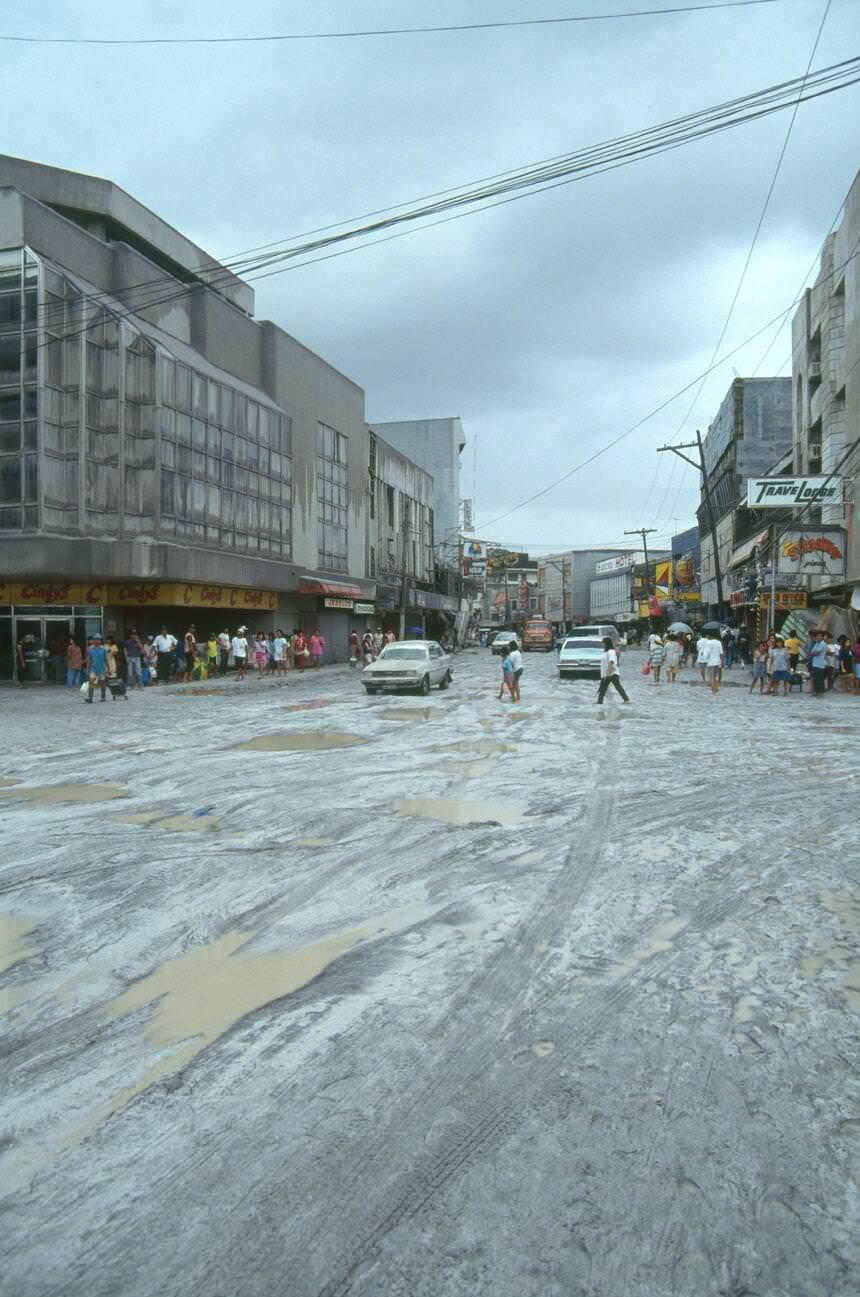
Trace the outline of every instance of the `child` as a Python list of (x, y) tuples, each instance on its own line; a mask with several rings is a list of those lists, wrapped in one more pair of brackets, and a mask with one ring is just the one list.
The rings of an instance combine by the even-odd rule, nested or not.
[(749, 692), (753, 692), (758, 681), (760, 694), (763, 694), (767, 673), (768, 646), (764, 640), (757, 644), (753, 654), (753, 664), (752, 679)]
[(498, 698), (502, 700), (506, 687), (512, 699), (514, 698), (514, 666), (511, 654), (511, 649), (509, 644), (508, 650), (503, 658), (501, 666), (502, 672), (502, 678), (498, 694)]

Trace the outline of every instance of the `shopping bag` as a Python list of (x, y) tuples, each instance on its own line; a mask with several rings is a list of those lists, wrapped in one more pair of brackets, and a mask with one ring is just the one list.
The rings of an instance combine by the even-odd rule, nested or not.
[(641, 668), (641, 673), (644, 677), (651, 673), (651, 668), (650, 661), (646, 660), (643, 664)]

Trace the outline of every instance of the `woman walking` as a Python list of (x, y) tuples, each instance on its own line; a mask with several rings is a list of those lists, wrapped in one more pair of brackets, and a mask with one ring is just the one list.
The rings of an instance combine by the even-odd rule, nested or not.
[(684, 652), (682, 644), (677, 638), (673, 637), (667, 640), (665, 646), (665, 663), (667, 680), (671, 683), (675, 682)]
[(655, 686), (659, 686), (661, 669), (664, 663), (666, 656), (665, 648), (661, 637), (658, 635), (653, 638), (649, 653), (649, 662)]
[(610, 637), (604, 637), (602, 641), (603, 651), (600, 662), (600, 671), (601, 677), (596, 701), (597, 705), (603, 705), (605, 696), (610, 684), (620, 694), (623, 702), (629, 704), (630, 700), (620, 681), (617, 652)]
[(269, 653), (267, 641), (264, 632), (261, 630), (256, 633), (254, 646), (255, 660), (257, 672), (257, 678), (262, 679), (265, 672), (269, 657)]
[(760, 641), (753, 652), (753, 661), (752, 680), (750, 685), (749, 694), (753, 693), (758, 682), (760, 694), (764, 695), (767, 676), (767, 669), (768, 649), (766, 641)]

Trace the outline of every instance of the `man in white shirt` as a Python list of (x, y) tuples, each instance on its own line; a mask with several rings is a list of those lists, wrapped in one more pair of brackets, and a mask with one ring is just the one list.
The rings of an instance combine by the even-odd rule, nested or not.
[(703, 631), (699, 636), (696, 642), (696, 666), (698, 667), (703, 683), (707, 683), (707, 661), (706, 659), (707, 651), (706, 647), (710, 641)]
[(157, 655), (157, 681), (159, 685), (169, 683), (172, 675), (174, 660), (174, 654), (177, 642), (176, 638), (169, 633), (166, 626), (162, 626), (161, 631), (154, 641), (154, 645)]
[(603, 650), (600, 661), (600, 672), (601, 676), (596, 703), (602, 706), (608, 688), (611, 684), (622, 697), (623, 702), (629, 704), (630, 700), (621, 684), (618, 669), (618, 658), (611, 638), (607, 637), (602, 640)]
[(702, 659), (707, 673), (707, 677), (710, 682), (712, 693), (718, 693), (720, 689), (721, 677), (725, 654), (722, 642), (717, 635), (713, 634), (704, 641)]
[(237, 679), (241, 681), (245, 680), (245, 673), (248, 651), (248, 641), (246, 637), (247, 627), (240, 626), (231, 642), (231, 649), (237, 673)]
[(286, 653), (287, 641), (282, 632), (279, 628), (276, 632), (273, 642), (273, 669), (276, 674), (286, 674)]

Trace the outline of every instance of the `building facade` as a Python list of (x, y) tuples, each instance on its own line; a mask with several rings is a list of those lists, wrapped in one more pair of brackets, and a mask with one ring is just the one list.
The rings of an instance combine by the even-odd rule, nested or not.
[(466, 443), (462, 420), (458, 417), (373, 423), (373, 430), (384, 440), (432, 476), (434, 484), (433, 508), (434, 512), (434, 540), (437, 562), (449, 568), (458, 568), (460, 561), (461, 532), (460, 525), (460, 467), (461, 455)]
[(270, 321), (255, 321), (253, 291), (184, 236), (108, 181), (14, 159), (0, 158), (0, 674), (10, 674), (13, 646), (23, 633), (31, 646), (73, 634), (157, 630), (163, 621), (179, 634), (192, 620), (200, 631), (222, 625), (321, 627), (334, 657), (344, 657), (354, 604), (372, 607), (375, 591), (368, 565), (368, 437), (362, 389)]
[(369, 432), (368, 507), (369, 519), (367, 571), (376, 580), (376, 610), (380, 625), (402, 636), (405, 632), (406, 622), (422, 624), (425, 611), (418, 603), (418, 594), (433, 592), (435, 587), (433, 477), (373, 432)]
[(792, 379), (794, 399), (794, 474), (837, 480), (840, 488), (835, 497), (817, 508), (794, 512), (804, 527), (844, 528), (845, 563), (842, 575), (824, 571), (810, 574), (810, 592), (824, 599), (860, 606), (860, 538), (857, 525), (857, 495), (860, 478), (860, 282), (860, 172), (847, 195), (839, 227), (827, 237), (822, 250), (819, 272), (812, 287), (808, 289), (792, 320)]

